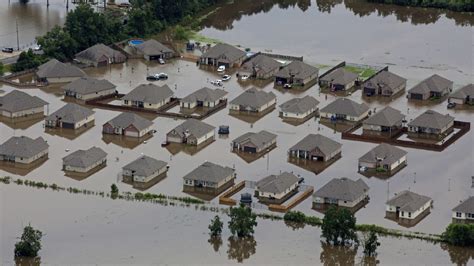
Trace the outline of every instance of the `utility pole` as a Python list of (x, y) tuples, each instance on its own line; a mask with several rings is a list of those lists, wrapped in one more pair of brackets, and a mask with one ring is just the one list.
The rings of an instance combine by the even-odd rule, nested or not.
[(18, 52), (20, 50), (19, 43), (19, 34), (18, 25), (18, 21), (16, 17), (16, 28), (17, 42), (17, 48)]
[(69, 6), (69, 0), (66, 0), (66, 10), (68, 10)]
[(49, 7), (49, 0), (47, 0), (47, 7)]

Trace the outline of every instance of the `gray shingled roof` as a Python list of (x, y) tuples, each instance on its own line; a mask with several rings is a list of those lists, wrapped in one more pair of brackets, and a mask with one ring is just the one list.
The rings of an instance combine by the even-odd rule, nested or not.
[(135, 173), (135, 175), (144, 176), (149, 176), (154, 173), (167, 166), (168, 165), (166, 162), (159, 160), (153, 158), (145, 155), (144, 155), (128, 164), (121, 169), (125, 170), (129, 170)]
[(31, 109), (36, 108), (43, 107), (49, 103), (36, 96), (31, 96), (24, 92), (18, 90), (14, 90), (0, 98), (0, 109), (9, 112), (17, 112)]
[(407, 80), (406, 79), (391, 72), (387, 70), (385, 70), (378, 73), (369, 80), (365, 82), (364, 86), (366, 87), (373, 88), (377, 88), (388, 89), (392, 90), (399, 87), (400, 85), (405, 84), (406, 84)]
[(63, 63), (55, 59), (52, 59), (47, 62), (39, 66), (36, 75), (40, 78), (52, 78), (75, 77), (82, 77), (86, 76), (85, 72), (75, 66), (68, 64)]
[(110, 124), (112, 127), (117, 128), (126, 128), (132, 125), (137, 129), (140, 131), (151, 126), (153, 122), (138, 115), (133, 113), (127, 112), (125, 112), (120, 114), (114, 118), (108, 121), (106, 124)]
[(410, 191), (405, 190), (399, 193), (394, 197), (385, 203), (387, 204), (387, 205), (399, 207), (401, 212), (402, 211), (413, 212), (419, 209), (423, 206), (428, 202), (432, 200), (431, 198), (426, 196), (420, 195)]
[(299, 181), (299, 178), (293, 174), (288, 172), (283, 172), (282, 174), (278, 175), (271, 175), (264, 178), (258, 181), (256, 184), (257, 189), (262, 192), (273, 193), (278, 194), (283, 192)]
[(148, 39), (150, 40), (145, 41), (142, 43), (135, 46), (140, 52), (146, 55), (157, 55), (165, 53), (173, 53), (174, 51), (156, 40), (152, 39)]
[(249, 132), (244, 134), (237, 138), (233, 140), (234, 143), (238, 143), (243, 144), (250, 142), (254, 144), (257, 148), (261, 148), (265, 146), (266, 144), (270, 143), (276, 139), (278, 135), (276, 135), (264, 130), (261, 131), (257, 133), (251, 132)]
[(69, 123), (76, 123), (85, 119), (85, 118), (90, 116), (94, 114), (95, 112), (87, 108), (74, 103), (68, 103), (58, 110), (47, 117), (46, 118), (47, 122), (49, 120), (56, 120), (60, 118), (62, 122)]
[(49, 146), (45, 140), (41, 137), (34, 139), (24, 136), (18, 137), (12, 137), (2, 144), (0, 146), (0, 154), (5, 155), (18, 157), (29, 158), (36, 155), (44, 150), (49, 148)]
[(406, 156), (407, 152), (397, 147), (385, 143), (381, 143), (359, 158), (359, 162), (374, 163), (381, 162), (379, 163), (391, 165), (399, 160), (404, 156)]
[(86, 150), (78, 150), (66, 156), (61, 160), (63, 160), (63, 164), (69, 166), (85, 168), (89, 167), (102, 160), (106, 158), (107, 154), (107, 153), (100, 148), (94, 146)]
[(292, 147), (289, 149), (293, 151), (302, 150), (309, 151), (313, 150), (317, 148), (325, 155), (329, 155), (342, 148), (342, 144), (322, 135), (318, 134), (309, 134), (304, 138)]
[(124, 55), (118, 51), (111, 48), (101, 43), (99, 43), (84, 50), (76, 54), (75, 57), (77, 59), (85, 59), (90, 61), (97, 62), (101, 57), (105, 55), (108, 58), (117, 58), (123, 60), (125, 60), (125, 55)]
[(305, 113), (311, 109), (315, 109), (319, 103), (320, 102), (313, 97), (311, 96), (306, 96), (302, 98), (294, 98), (284, 103), (279, 106), (280, 107), (282, 112), (295, 113), (300, 113), (298, 114)]
[(192, 118), (187, 120), (172, 130), (171, 132), (175, 132), (180, 136), (184, 136), (186, 132), (193, 135), (194, 137), (199, 138), (214, 130), (216, 128), (214, 127), (201, 121)]
[(421, 93), (419, 94), (428, 93), (432, 91), (435, 92), (442, 92), (447, 86), (451, 86), (452, 88), (453, 82), (436, 74), (435, 74), (422, 81), (409, 90), (409, 93)]
[(220, 89), (214, 89), (214, 90), (207, 87), (204, 87), (192, 93), (185, 97), (180, 101), (185, 102), (190, 102), (205, 101), (214, 102), (220, 99), (229, 93), (224, 90)]
[(103, 79), (98, 79), (90, 77), (83, 77), (81, 78), (76, 80), (64, 86), (63, 89), (67, 91), (70, 91), (82, 94), (87, 94), (99, 92), (114, 89), (116, 88), (116, 86), (107, 80)]
[(429, 128), (442, 129), (450, 123), (454, 121), (454, 117), (450, 116), (449, 114), (443, 115), (435, 111), (431, 110), (427, 110), (422, 114), (417, 117), (412, 121), (408, 123), (408, 126), (411, 126)]
[(156, 85), (150, 83), (148, 84), (142, 84), (137, 87), (130, 92), (122, 98), (122, 100), (137, 101), (141, 101), (145, 103), (157, 104), (163, 101), (168, 98), (173, 96), (173, 91), (167, 86), (169, 85), (164, 85), (160, 87)]
[(368, 191), (369, 189), (368, 185), (361, 179), (359, 179), (356, 181), (344, 177), (342, 178), (334, 178), (314, 193), (313, 197), (325, 198), (329, 198), (352, 202), (353, 201), (358, 199)]
[(474, 196), (471, 196), (458, 205), (453, 209), (454, 212), (469, 213), (474, 213)]
[(241, 67), (242, 70), (248, 72), (252, 72), (255, 70), (258, 74), (259, 72), (268, 73), (274, 71), (274, 70), (279, 68), (282, 64), (274, 59), (268, 56), (260, 54), (259, 54), (249, 59), (251, 60), (246, 61)]
[(327, 74), (321, 78), (319, 79), (322, 81), (331, 82), (329, 83), (337, 84), (346, 85), (357, 80), (358, 76), (357, 74), (347, 70), (345, 68), (341, 67), (342, 68), (338, 68)]
[(388, 106), (376, 113), (371, 116), (363, 122), (364, 124), (382, 126), (390, 127), (399, 124), (405, 117), (400, 111), (389, 106)]
[(183, 177), (183, 179), (204, 181), (217, 183), (223, 180), (227, 177), (235, 172), (235, 170), (229, 167), (225, 167), (215, 164), (211, 162), (206, 162), (201, 165)]
[(243, 51), (231, 45), (223, 43), (219, 43), (212, 47), (200, 57), (205, 58), (213, 58), (215, 59), (225, 57), (229, 62), (233, 62), (246, 55), (247, 54)]
[(274, 99), (276, 99), (276, 95), (272, 92), (268, 92), (268, 93), (262, 90), (259, 90), (253, 87), (245, 91), (230, 102), (231, 104), (238, 105), (246, 107), (249, 107), (253, 109), (257, 109), (266, 104)]
[(320, 110), (321, 112), (335, 114), (344, 114), (349, 116), (358, 117), (369, 110), (369, 107), (364, 103), (361, 104), (347, 98), (338, 98)]
[(465, 99), (468, 95), (471, 99), (474, 98), (474, 84), (469, 84), (461, 88), (452, 94), (451, 95), (450, 97), (452, 98)]
[(284, 67), (278, 72), (274, 75), (277, 77), (284, 78), (289, 78), (293, 76), (298, 79), (305, 79), (312, 75), (318, 75), (319, 71), (319, 69), (313, 66), (312, 66), (300, 61), (292, 61), (292, 62)]

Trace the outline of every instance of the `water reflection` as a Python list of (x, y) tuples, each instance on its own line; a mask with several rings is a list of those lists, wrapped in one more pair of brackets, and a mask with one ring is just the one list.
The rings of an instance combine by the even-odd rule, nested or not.
[(471, 246), (471, 248), (467, 247), (462, 247), (454, 246), (446, 244), (441, 244), (441, 248), (446, 251), (447, 251), (450, 257), (452, 263), (458, 265), (467, 265), (470, 260), (474, 260), (474, 250)]
[(334, 246), (325, 242), (321, 242), (322, 251), (320, 255), (320, 260), (323, 265), (355, 265), (355, 258), (357, 254), (357, 247)]
[(223, 242), (221, 237), (219, 236), (211, 236), (208, 240), (208, 242), (212, 247), (215, 252), (218, 252), (220, 247), (222, 246)]
[(15, 265), (20, 266), (40, 266), (41, 264), (41, 257), (36, 257), (34, 258), (15, 258)]
[(255, 254), (256, 250), (257, 243), (253, 237), (245, 237), (241, 238), (235, 237), (229, 237), (228, 242), (228, 249), (227, 254), (229, 259), (232, 260), (237, 260), (237, 262), (241, 263), (246, 259)]

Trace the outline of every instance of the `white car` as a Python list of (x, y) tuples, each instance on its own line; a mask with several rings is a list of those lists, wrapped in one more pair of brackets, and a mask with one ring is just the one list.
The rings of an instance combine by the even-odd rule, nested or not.
[(249, 76), (247, 75), (241, 75), (240, 78), (243, 82), (244, 81), (249, 79)]
[(222, 65), (218, 67), (217, 72), (224, 72), (226, 69), (227, 68), (223, 65)]
[(214, 80), (210, 82), (212, 85), (218, 86), (222, 86), (223, 85), (222, 80)]
[(231, 79), (231, 76), (229, 75), (223, 75), (222, 77), (222, 81), (227, 81)]
[(36, 51), (41, 51), (42, 49), (41, 45), (37, 44), (39, 45), (34, 46), (33, 50)]
[(160, 58), (158, 60), (159, 64), (165, 64), (165, 63), (164, 59)]

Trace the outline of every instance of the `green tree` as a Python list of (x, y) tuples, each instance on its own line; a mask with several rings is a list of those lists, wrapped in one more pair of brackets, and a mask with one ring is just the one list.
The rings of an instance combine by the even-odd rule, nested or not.
[(322, 235), (326, 240), (326, 242), (335, 245), (351, 245), (354, 241), (354, 243), (358, 243), (357, 235), (355, 229), (356, 223), (356, 219), (350, 211), (346, 209), (342, 208), (330, 207), (325, 214), (322, 225)]
[(28, 49), (30, 50), (21, 52), (18, 59), (16, 63), (14, 63), (11, 67), (12, 72), (17, 72), (29, 69), (32, 69), (37, 67), (47, 61), (47, 58), (41, 55), (37, 55), (33, 53), (32, 49)]
[(365, 256), (371, 257), (376, 255), (376, 251), (378, 246), (380, 246), (380, 242), (378, 242), (378, 238), (376, 232), (375, 232), (371, 230), (365, 235), (364, 236), (362, 243), (364, 249), (363, 252)]
[(222, 232), (223, 227), (223, 223), (220, 219), (220, 217), (216, 215), (211, 221), (210, 225), (208, 227), (210, 231), (211, 236), (216, 237), (216, 236), (220, 236)]
[(448, 226), (442, 236), (444, 240), (451, 244), (461, 246), (474, 246), (474, 224), (455, 224), (453, 223), (449, 225)]
[(112, 184), (111, 187), (111, 197), (114, 199), (118, 197), (119, 191), (118, 187), (114, 184)]
[(38, 253), (41, 249), (41, 244), (42, 232), (33, 228), (30, 224), (24, 228), (23, 233), (19, 241), (15, 245), (14, 253), (15, 257), (34, 257), (38, 256)]
[(1, 61), (0, 64), (0, 75), (1, 77), (4, 73), (5, 72), (3, 63)]
[(254, 227), (257, 226), (256, 215), (252, 212), (251, 208), (247, 207), (243, 205), (238, 206), (240, 207), (231, 207), (229, 213), (230, 221), (228, 222), (228, 226), (231, 231), (232, 235), (236, 235), (239, 237), (245, 237), (253, 235), (254, 231)]
[(183, 27), (179, 25), (178, 24), (175, 28), (174, 34), (174, 38), (177, 40), (188, 40), (189, 38), (189, 34), (187, 30)]
[(43, 51), (46, 56), (58, 59), (60, 61), (65, 61), (68, 59), (73, 58), (74, 54), (78, 51), (76, 42), (69, 33), (59, 26), (55, 26), (54, 28), (43, 36), (37, 38), (37, 43), (41, 46)]

